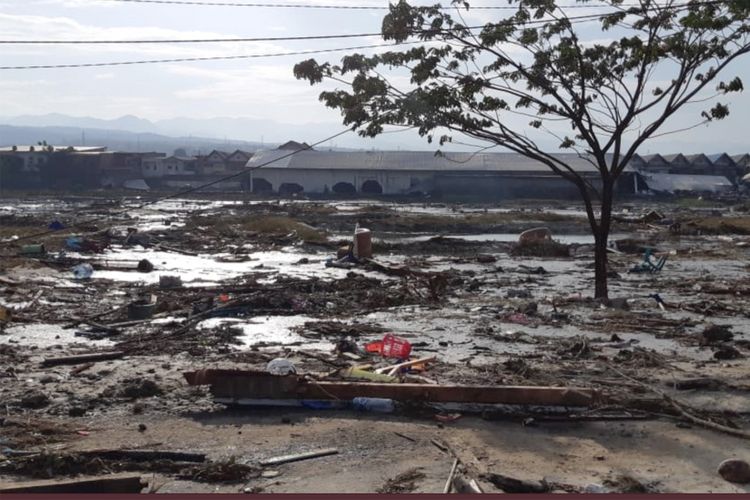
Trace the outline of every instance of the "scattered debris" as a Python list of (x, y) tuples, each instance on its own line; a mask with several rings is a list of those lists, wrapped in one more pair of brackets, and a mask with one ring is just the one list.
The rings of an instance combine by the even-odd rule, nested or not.
[(376, 490), (377, 493), (386, 494), (401, 494), (414, 492), (417, 487), (416, 482), (426, 477), (422, 469), (417, 467), (399, 474), (393, 478), (387, 480), (385, 484)]

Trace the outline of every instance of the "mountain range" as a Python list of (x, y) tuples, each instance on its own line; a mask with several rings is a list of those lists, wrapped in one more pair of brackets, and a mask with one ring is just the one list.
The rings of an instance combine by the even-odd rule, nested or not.
[[(256, 150), (275, 146), (289, 140), (311, 143), (320, 138), (332, 135), (342, 130), (340, 125), (316, 123), (300, 124), (290, 124), (250, 118), (236, 118), (222, 117), (203, 119), (183, 117), (152, 121), (131, 115), (110, 119), (72, 116), (56, 113), (41, 115), (26, 115), (11, 117), (0, 117), (0, 146), (10, 146), (16, 144), (34, 144), (45, 139), (49, 144), (66, 145), (81, 145), (106, 146), (113, 150), (172, 152), (175, 148), (184, 148), (190, 153), (204, 152), (215, 148), (223, 150), (238, 149)], [(358, 137), (350, 133), (348, 143), (332, 142), (320, 147), (327, 149), (348, 149), (340, 146), (356, 146)], [(379, 147), (388, 148), (388, 143), (380, 143)], [(399, 144), (392, 144), (392, 149), (397, 149)]]

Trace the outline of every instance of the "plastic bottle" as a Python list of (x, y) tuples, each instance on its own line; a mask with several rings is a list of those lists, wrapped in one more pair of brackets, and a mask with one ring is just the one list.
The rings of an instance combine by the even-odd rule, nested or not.
[(385, 398), (357, 397), (352, 400), (352, 407), (357, 410), (381, 413), (392, 413), (395, 409), (395, 405), (393, 400)]

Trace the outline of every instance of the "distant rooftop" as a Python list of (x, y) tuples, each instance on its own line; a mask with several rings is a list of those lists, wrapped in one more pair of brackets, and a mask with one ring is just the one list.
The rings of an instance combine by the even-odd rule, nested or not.
[(15, 152), (41, 152), (46, 150), (51, 146), (55, 152), (71, 150), (77, 152), (103, 152), (107, 150), (107, 146), (71, 146), (49, 145), (45, 146), (41, 145), (18, 145), (16, 146), (10, 146), (0, 147), (0, 153)]
[[(544, 164), (516, 153), (483, 153), (479, 154), (446, 152), (438, 156), (429, 151), (381, 151), (359, 152), (331, 152), (308, 150), (289, 155), (289, 150), (270, 150), (256, 153), (247, 163), (247, 167), (256, 167), (270, 162), (266, 168), (307, 169), (345, 169), (368, 170), (411, 170), (428, 171), (439, 170), (482, 171), (537, 171), (548, 168)], [(579, 172), (596, 172), (595, 165), (574, 153), (553, 154)]]

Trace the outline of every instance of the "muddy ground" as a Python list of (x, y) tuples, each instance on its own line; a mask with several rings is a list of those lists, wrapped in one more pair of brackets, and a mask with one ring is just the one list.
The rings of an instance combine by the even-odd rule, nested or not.
[[(718, 464), (729, 457), (750, 460), (749, 277), (750, 218), (745, 205), (640, 201), (620, 205), (612, 237), (610, 293), (611, 304), (592, 301), (592, 242), (584, 216), (575, 204), (447, 205), (368, 201), (170, 200), (143, 207), (146, 199), (69, 197), (0, 200), (0, 304), (9, 315), (0, 326), (0, 482), (13, 484), (125, 473), (141, 474), (157, 492), (441, 492), (456, 456), (462, 478), (475, 479), (485, 491), (501, 491), (496, 475), (512, 477), (549, 491), (748, 492), (749, 486), (725, 481), (717, 472)], [(600, 390), (603, 402), (588, 410), (517, 407), (401, 405), (394, 414), (286, 408), (228, 408), (214, 402), (206, 387), (188, 387), (182, 373), (203, 368), (264, 369), (269, 360), (286, 358), (310, 377), (338, 379), (341, 368), (369, 362), (382, 367), (388, 362), (360, 350), (387, 331), (410, 340), (417, 356), (437, 355), (438, 361), (407, 379), (423, 383), (585, 387)], [(373, 230), (375, 265), (326, 266), (358, 224)], [(104, 454), (103, 450), (158, 450), (206, 454), (201, 463), (160, 459), (140, 461)], [(119, 359), (72, 365), (44, 366), (44, 359), (115, 349), (125, 354)], [(268, 457), (334, 447), (339, 454), (271, 467), (259, 464)], [(538, 226), (550, 227), (557, 244), (518, 247), (518, 232)], [(128, 316), (127, 305), (145, 292), (158, 296), (153, 317), (139, 321)], [(661, 273), (631, 273), (647, 247), (668, 257)], [(92, 264), (92, 277), (78, 280), (71, 269), (82, 263)], [(180, 276), (180, 288), (159, 286), (163, 276)], [(47, 233), (53, 220), (69, 228)], [(28, 246), (44, 242), (45, 255)]]

